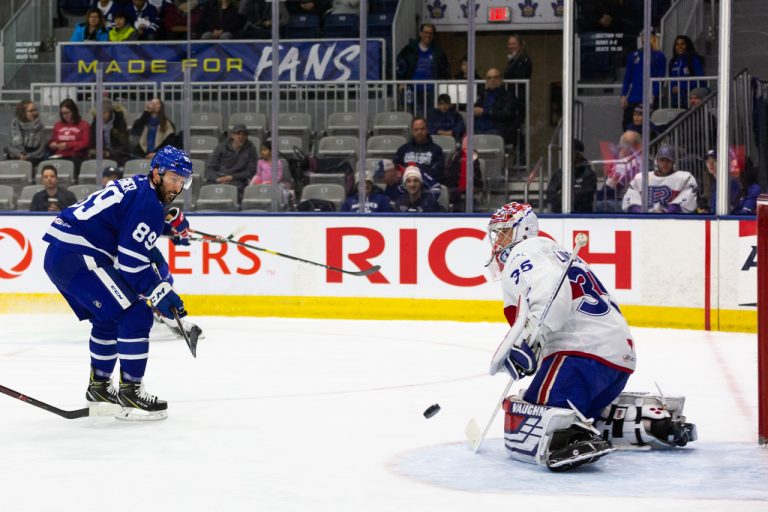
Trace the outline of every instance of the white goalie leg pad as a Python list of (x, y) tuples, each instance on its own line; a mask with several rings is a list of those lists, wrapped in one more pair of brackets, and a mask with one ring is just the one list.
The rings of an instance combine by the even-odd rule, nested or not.
[(568, 409), (530, 404), (517, 396), (510, 396), (504, 401), (505, 417), (505, 446), (510, 452), (513, 458), (520, 461), (544, 466), (554, 471), (561, 471), (573, 468), (585, 463), (592, 462), (613, 450), (610, 445), (597, 437), (590, 425), (583, 423), (573, 409)]
[(609, 439), (617, 449), (668, 449), (684, 445), (697, 439), (696, 425), (687, 422), (683, 412), (685, 397), (679, 396), (661, 396), (643, 392), (623, 392), (611, 405), (605, 408), (595, 426), (601, 432), (604, 439)]

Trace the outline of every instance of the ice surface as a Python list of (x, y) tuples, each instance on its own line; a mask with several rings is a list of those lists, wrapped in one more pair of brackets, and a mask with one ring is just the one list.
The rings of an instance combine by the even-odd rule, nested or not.
[[(526, 512), (610, 507), (627, 511), (767, 511), (768, 503), (768, 450), (756, 446), (756, 337), (752, 335), (634, 328), (639, 367), (626, 389), (653, 391), (657, 381), (666, 394), (686, 394), (686, 416), (698, 425), (700, 440), (674, 452), (617, 452), (575, 472), (559, 474), (510, 460), (503, 451), (501, 413), (478, 455), (464, 445), (464, 425), (474, 416), (482, 426), (506, 383), (504, 376), (487, 377), (489, 359), (506, 330), (505, 325), (440, 322), (350, 321), (205, 317), (194, 319), (207, 333), (194, 360), (182, 340), (174, 338), (164, 325), (153, 330), (146, 389), (169, 401), (169, 419), (157, 423), (127, 424), (108, 417), (67, 420), (0, 394), (0, 511), (56, 510), (313, 511), (451, 511), (512, 509)], [(72, 315), (0, 315), (0, 384), (65, 409), (83, 408), (88, 372), (88, 323), (78, 323)], [(438, 402), (443, 410), (427, 421), (422, 415), (424, 408)]]

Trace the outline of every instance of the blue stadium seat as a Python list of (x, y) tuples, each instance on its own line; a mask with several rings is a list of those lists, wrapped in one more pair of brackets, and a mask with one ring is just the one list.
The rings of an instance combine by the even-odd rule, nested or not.
[(394, 14), (397, 8), (399, 0), (371, 0), (370, 5), (370, 9), (371, 13), (379, 14), (380, 13), (387, 13)]
[(320, 37), (320, 19), (318, 15), (299, 15), (291, 16), (284, 30), (286, 38), (295, 39), (316, 38)]
[(354, 38), (359, 37), (359, 16), (351, 14), (329, 14), (324, 17), (324, 33), (325, 37), (340, 38)]

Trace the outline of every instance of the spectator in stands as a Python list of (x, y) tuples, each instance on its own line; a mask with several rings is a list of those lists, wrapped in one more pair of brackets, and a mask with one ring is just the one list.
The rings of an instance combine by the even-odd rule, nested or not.
[[(374, 173), (371, 171), (366, 171), (366, 192), (363, 211), (367, 213), (375, 212), (376, 213), (392, 211), (389, 200), (382, 192), (379, 188), (374, 185)], [(360, 205), (358, 188), (359, 180), (359, 174), (356, 174), (355, 186), (342, 205), (341, 212), (360, 212)]]
[(102, 11), (96, 8), (91, 8), (86, 12), (85, 21), (76, 25), (69, 42), (100, 41), (108, 41), (109, 37)]
[(144, 111), (141, 117), (134, 122), (131, 131), (131, 135), (138, 138), (138, 145), (134, 147), (134, 153), (149, 159), (153, 158), (157, 149), (161, 148), (167, 145), (177, 145), (176, 129), (172, 121), (166, 116), (164, 103), (158, 98), (154, 98), (146, 103)]
[[(717, 155), (716, 150), (712, 149), (705, 154), (705, 163), (708, 173), (706, 176), (710, 184), (707, 188), (709, 192), (709, 196), (708, 207), (701, 207), (698, 213), (708, 213), (715, 214), (717, 210)], [(741, 191), (741, 186), (738, 178), (729, 173), (729, 185), (728, 206), (727, 210), (729, 213), (736, 210), (736, 203)], [(736, 167), (733, 165), (731, 171)]]
[(642, 105), (637, 105), (633, 111), (632, 119), (631, 123), (625, 126), (624, 129), (625, 131), (630, 130), (634, 131), (642, 135), (643, 117), (643, 109)]
[(188, 14), (191, 18), (190, 29), (190, 39), (197, 39), (199, 36), (204, 13), (203, 8), (198, 5), (197, 0), (174, 0), (174, 2), (166, 6), (162, 15), (162, 21), (165, 32), (165, 38), (168, 40), (182, 40), (187, 39), (188, 24), (187, 19)]
[(508, 38), (507, 47), (507, 55), (508, 61), (503, 74), (504, 78), (508, 80), (519, 79), (530, 79), (532, 75), (532, 62), (525, 48), (525, 45), (520, 35), (514, 34)]
[(114, 16), (114, 25), (109, 32), (109, 41), (114, 42), (133, 41), (138, 39), (138, 33), (128, 22), (128, 15), (122, 11), (118, 11)]
[(45, 165), (41, 171), (41, 182), (44, 188), (33, 196), (30, 207), (30, 211), (51, 212), (58, 212), (76, 203), (77, 201), (75, 195), (65, 187), (58, 185), (58, 178), (56, 166), (51, 165)]
[(122, 1), (118, 0), (94, 0), (93, 7), (101, 11), (107, 29), (111, 29), (115, 23), (115, 15), (122, 10)]
[(750, 158), (744, 157), (738, 157), (731, 162), (730, 171), (731, 176), (738, 180), (739, 187), (733, 202), (735, 207), (729, 212), (733, 215), (755, 215), (757, 200), (761, 192), (758, 182), (758, 175), (757, 170)]
[[(260, 154), (260, 158), (257, 163), (256, 172), (249, 184), (272, 184), (272, 160), (271, 141), (268, 139), (261, 143)], [(282, 162), (278, 160), (278, 166), (277, 179), (280, 183), (283, 179), (283, 171), (284, 171)], [(244, 125), (238, 125), (234, 128), (244, 128)]]
[[(238, 189), (240, 199), (245, 188), (257, 172), (258, 157), (256, 147), (248, 138), (247, 128), (242, 124), (237, 124), (233, 129), (228, 140), (220, 143), (214, 150), (206, 165), (206, 179), (207, 183), (235, 185)], [(278, 168), (278, 179), (282, 178)]]
[[(630, 54), (627, 60), (626, 68), (621, 91), (621, 106), (624, 113), (621, 125), (623, 127), (631, 123), (635, 106), (642, 104), (643, 98), (642, 84), (643, 80), (643, 50), (642, 46)], [(658, 35), (653, 35), (651, 39), (651, 67), (650, 71), (651, 77), (664, 77), (666, 72), (666, 59), (662, 52), (658, 50), (659, 40)], [(651, 100), (653, 108), (658, 108), (659, 91), (659, 83), (653, 85)]]
[[(244, 17), (244, 25), (242, 29), (239, 33), (238, 38), (249, 39), (271, 39), (272, 21), (272, 4), (263, 0), (241, 0), (238, 9), (239, 14)], [(290, 15), (285, 2), (279, 2), (278, 6), (279, 10), (279, 14), (278, 27), (282, 29), (288, 21)]]
[(436, 109), (433, 109), (428, 118), (428, 128), (430, 135), (445, 135), (453, 137), (457, 141), (461, 140), (465, 130), (464, 120), (452, 103), (450, 95), (441, 93), (438, 97), (438, 105)]
[(132, 0), (132, 5), (128, 10), (129, 19), (138, 34), (138, 39), (144, 41), (150, 41), (157, 39), (157, 32), (160, 26), (160, 16), (156, 7), (148, 3), (147, 0)]
[(688, 103), (690, 109), (697, 107), (710, 93), (709, 88), (702, 86), (694, 89), (690, 91)]
[(397, 167), (392, 160), (387, 159), (377, 160), (373, 167), (374, 179), (384, 185), (384, 194), (389, 200), (392, 207), (397, 198), (406, 192), (402, 184), (401, 174)]
[(622, 210), (621, 201), (628, 185), (633, 178), (643, 170), (642, 137), (638, 132), (629, 129), (620, 137), (618, 149), (615, 154), (606, 155), (606, 160), (612, 157), (617, 160), (612, 164), (604, 164), (605, 181), (603, 187), (597, 191), (595, 208), (595, 212), (618, 212)]
[(85, 157), (90, 146), (90, 127), (88, 123), (81, 119), (77, 105), (72, 99), (66, 98), (60, 104), (60, 121), (55, 123), (48, 146), (51, 152), (51, 158), (65, 158), (73, 161), (75, 165), (75, 172), (79, 174), (79, 164)]
[(434, 142), (428, 132), (426, 120), (422, 117), (414, 117), (411, 123), (411, 140), (397, 149), (394, 163), (404, 168), (412, 163), (418, 166), (421, 171), (420, 178), (430, 190), (439, 189), (438, 181), (444, 176), (445, 160), (442, 148)]
[(334, 14), (349, 14), (360, 15), (360, 0), (333, 0), (330, 13), (331, 12)]
[(288, 2), (287, 1), (288, 10), (291, 15), (302, 15), (311, 14), (321, 16), (330, 8), (330, 0), (305, 1), (301, 0), (293, 0)]
[[(467, 163), (468, 136), (464, 136), (462, 140), (461, 150), (454, 153), (451, 158), (447, 166), (445, 178), (442, 182), (449, 190), (449, 202), (452, 206), (453, 212), (464, 212), (466, 208)], [(472, 162), (473, 160), (473, 186), (475, 203), (476, 205), (481, 195), (483, 184), (480, 167), (479, 156), (477, 152), (473, 151)]]
[[(433, 43), (436, 32), (435, 25), (425, 23), (420, 26), (419, 33), (419, 41), (411, 40), (398, 54), (397, 59), (396, 76), (398, 80), (438, 80), (450, 78), (450, 68), (447, 57), (444, 51)], [(407, 108), (412, 110), (418, 114), (426, 112), (426, 108), (433, 106), (434, 88), (431, 84), (407, 87), (401, 84), (398, 89), (405, 95), (403, 101)]]
[(434, 195), (425, 189), (422, 179), (422, 174), (417, 166), (411, 165), (406, 168), (403, 174), (403, 183), (406, 192), (395, 200), (395, 211), (404, 212), (417, 212), (421, 213), (440, 212), (444, 210), (438, 205)]
[(211, 0), (207, 7), (204, 18), (202, 39), (233, 39), (238, 32), (242, 29), (245, 19), (238, 11), (238, 9), (233, 0), (221, 0), (215, 1)]
[[(114, 105), (110, 100), (105, 98), (102, 103), (103, 127), (103, 158), (108, 158), (116, 161), (119, 166), (123, 166), (130, 157), (131, 152), (130, 147), (130, 137), (125, 119), (125, 109), (120, 105)], [(95, 115), (91, 124), (89, 158), (96, 158), (96, 132), (97, 126)]]
[[(597, 185), (597, 177), (584, 153), (584, 145), (579, 139), (574, 139), (572, 157), (572, 213), (592, 213)], [(562, 178), (563, 172), (562, 168), (553, 173), (548, 185), (546, 192), (547, 201), (553, 213), (562, 213)]]
[[(697, 54), (692, 40), (687, 35), (678, 35), (675, 40), (674, 47), (674, 54), (670, 60), (668, 66), (668, 76), (672, 78), (676, 77), (685, 78), (704, 76), (703, 62), (702, 58)], [(688, 105), (688, 93), (689, 89), (699, 87), (699, 81), (693, 81), (684, 80), (670, 82), (671, 92), (671, 107), (677, 108), (682, 105)], [(700, 85), (704, 85), (702, 81)]]
[(28, 160), (35, 167), (41, 161), (46, 150), (46, 146), (43, 133), (44, 128), (40, 120), (36, 104), (30, 100), (23, 100), (16, 106), (15, 117), (11, 122), (10, 137), (8, 149), (8, 155), (9, 159)]
[[(675, 150), (669, 146), (661, 146), (656, 156), (656, 167), (653, 173), (648, 173), (648, 199), (647, 204), (649, 213), (692, 213), (696, 211), (698, 185), (692, 174), (686, 171), (675, 170)], [(632, 180), (622, 202), (623, 209), (630, 213), (642, 213), (642, 174), (637, 174)]]
[[(467, 80), (469, 75), (468, 64), (468, 58), (465, 54), (460, 63), (459, 71), (453, 76), (454, 79), (461, 80)], [(474, 75), (475, 79), (481, 79), (479, 74), (475, 69)]]
[(116, 166), (108, 166), (104, 168), (102, 175), (102, 180), (101, 182), (102, 188), (106, 187), (109, 183), (115, 180), (121, 179), (123, 175)]
[(515, 105), (516, 101), (514, 95), (504, 88), (500, 71), (495, 68), (489, 68), (486, 74), (485, 89), (479, 94), (474, 106), (475, 124), (474, 134), (493, 134), (503, 136), (506, 145), (515, 143), (517, 122), (515, 113), (516, 109)]

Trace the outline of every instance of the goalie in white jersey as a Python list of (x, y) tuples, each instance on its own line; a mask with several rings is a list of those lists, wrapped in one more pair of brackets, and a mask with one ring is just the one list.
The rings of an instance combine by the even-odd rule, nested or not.
[(514, 380), (533, 374), (531, 385), (521, 397), (511, 396), (506, 399), (505, 444), (516, 459), (545, 465), (556, 472), (594, 461), (613, 450), (610, 439), (622, 437), (623, 425), (601, 432), (591, 424), (611, 411), (611, 403), (615, 405), (636, 365), (635, 346), (627, 324), (617, 304), (587, 264), (578, 257), (573, 261), (543, 320), (537, 338), (531, 338), (570, 258), (570, 252), (549, 238), (539, 235), (537, 218), (529, 204), (510, 203), (494, 212), (488, 227), (492, 248), (490, 267), (502, 280), (505, 316), (512, 327), (491, 361), (491, 376), (504, 368)]

